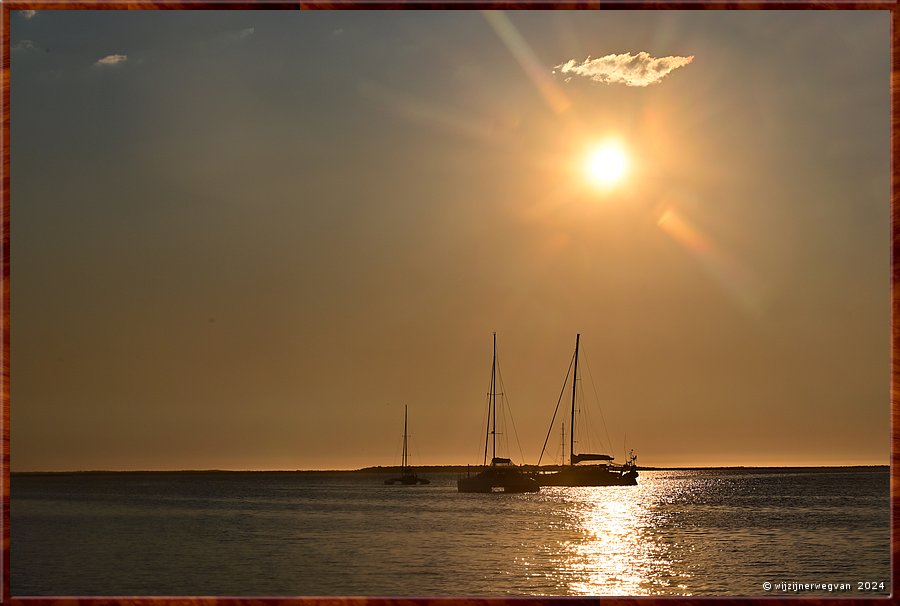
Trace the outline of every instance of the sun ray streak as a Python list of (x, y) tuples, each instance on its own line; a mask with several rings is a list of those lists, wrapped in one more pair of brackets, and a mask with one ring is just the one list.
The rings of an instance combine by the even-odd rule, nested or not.
[(483, 16), (529, 77), (550, 106), (557, 113), (561, 113), (567, 110), (571, 104), (568, 98), (552, 79), (547, 70), (536, 57), (530, 46), (502, 11), (482, 11)]
[(716, 245), (672, 207), (668, 205), (659, 216), (657, 225), (691, 254), (741, 306), (746, 311), (757, 314), (761, 312), (764, 304), (764, 292), (759, 280), (745, 265)]
[(425, 124), (485, 143), (497, 143), (509, 129), (484, 120), (472, 114), (466, 114), (456, 108), (417, 98), (410, 94), (395, 90), (373, 82), (361, 81), (358, 85), (358, 92), (366, 98), (376, 102), (385, 108), (413, 122)]

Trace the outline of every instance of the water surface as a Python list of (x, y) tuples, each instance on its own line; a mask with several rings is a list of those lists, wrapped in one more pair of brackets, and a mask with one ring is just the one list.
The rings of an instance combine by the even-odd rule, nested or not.
[[(636, 487), (544, 488), (536, 495), (457, 494), (454, 474), (432, 474), (430, 486), (385, 486), (379, 474), (232, 473), (12, 475), (11, 482), (11, 587), (13, 595), (376, 595), (388, 596), (498, 595), (885, 595), (890, 594), (889, 471), (875, 471), (644, 471)], [(780, 584), (850, 584), (849, 589), (784, 591)], [(860, 590), (861, 582), (876, 583), (874, 590)], [(777, 585), (766, 592), (763, 583)]]

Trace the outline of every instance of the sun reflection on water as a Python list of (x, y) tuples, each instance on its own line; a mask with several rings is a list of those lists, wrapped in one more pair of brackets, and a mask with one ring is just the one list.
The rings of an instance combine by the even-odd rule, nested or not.
[(565, 595), (688, 595), (688, 574), (676, 565), (682, 547), (661, 536), (661, 528), (672, 524), (666, 511), (650, 503), (659, 503), (660, 491), (665, 491), (666, 486), (613, 487), (545, 488), (542, 496), (566, 512), (567, 537), (554, 546), (551, 561), (555, 580)]

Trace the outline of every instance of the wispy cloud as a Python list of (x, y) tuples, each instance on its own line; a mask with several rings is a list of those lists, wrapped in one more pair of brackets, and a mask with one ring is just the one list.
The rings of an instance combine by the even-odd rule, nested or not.
[(38, 50), (38, 48), (33, 41), (25, 39), (27, 40), (22, 40), (14, 45), (12, 48), (13, 51), (21, 51)]
[(127, 55), (115, 54), (111, 54), (113, 55), (108, 55), (98, 60), (95, 64), (97, 66), (110, 66), (119, 64), (125, 62), (127, 59)]
[(37, 12), (36, 10), (23, 10), (19, 11), (19, 13), (22, 17), (29, 20), (36, 16)]
[(235, 40), (242, 40), (247, 38), (251, 36), (255, 33), (255, 27), (250, 27), (241, 30), (237, 32), (230, 34), (230, 37)]
[(619, 54), (612, 54), (593, 59), (589, 57), (583, 62), (579, 63), (574, 59), (555, 67), (564, 74), (572, 74), (589, 78), (593, 81), (608, 84), (622, 84), (642, 87), (657, 83), (672, 71), (690, 64), (695, 56), (672, 56), (657, 58), (650, 56), (647, 52), (641, 51), (636, 56), (629, 53)]

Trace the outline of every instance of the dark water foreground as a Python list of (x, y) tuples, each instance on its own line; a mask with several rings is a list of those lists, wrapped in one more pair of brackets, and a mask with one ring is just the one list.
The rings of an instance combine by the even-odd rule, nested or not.
[(188, 473), (13, 475), (11, 479), (11, 587), (13, 595), (369, 595), (390, 596), (491, 595), (823, 595), (841, 597), (890, 594), (889, 472), (885, 469), (847, 471), (758, 470), (646, 471), (637, 487), (583, 488), (544, 488), (536, 495), (457, 494), (454, 474), (432, 474), (430, 486), (386, 487), (380, 474)]

